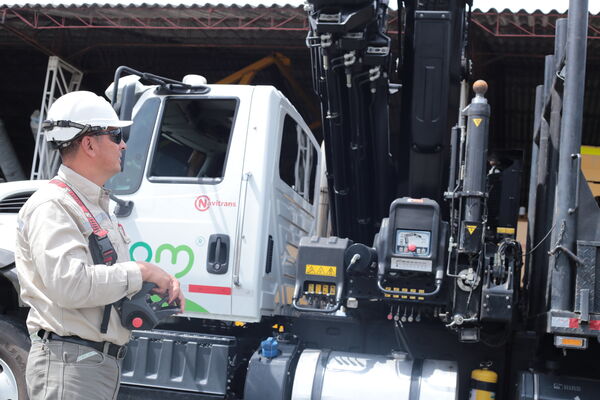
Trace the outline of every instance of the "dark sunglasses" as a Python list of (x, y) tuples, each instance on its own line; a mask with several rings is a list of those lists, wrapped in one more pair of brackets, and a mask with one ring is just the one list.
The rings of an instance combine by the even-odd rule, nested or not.
[(119, 144), (120, 144), (123, 138), (123, 136), (121, 128), (115, 128), (115, 129), (99, 131), (94, 133), (93, 136), (109, 135), (109, 137), (114, 143)]

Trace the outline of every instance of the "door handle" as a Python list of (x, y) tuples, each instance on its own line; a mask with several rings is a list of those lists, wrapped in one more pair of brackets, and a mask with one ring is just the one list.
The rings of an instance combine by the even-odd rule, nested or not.
[(208, 248), (207, 263), (206, 267), (208, 272), (212, 274), (223, 274), (227, 273), (229, 265), (229, 253), (230, 243), (229, 236), (225, 234), (212, 234), (209, 238)]

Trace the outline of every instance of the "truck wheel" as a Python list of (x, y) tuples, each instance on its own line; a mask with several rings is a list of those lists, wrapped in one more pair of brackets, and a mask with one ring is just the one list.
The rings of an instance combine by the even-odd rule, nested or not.
[(25, 371), (30, 343), (29, 339), (23, 325), (13, 320), (0, 315), (0, 393), (3, 399), (18, 400), (27, 400), (27, 390), (25, 378)]

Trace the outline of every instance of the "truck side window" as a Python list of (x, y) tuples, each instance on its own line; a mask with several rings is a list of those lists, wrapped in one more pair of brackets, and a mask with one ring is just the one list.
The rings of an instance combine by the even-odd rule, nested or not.
[(282, 135), (282, 141), (279, 164), (279, 174), (281, 179), (307, 201), (312, 203), (314, 198), (314, 188), (316, 176), (316, 170), (318, 159), (318, 153), (307, 134), (289, 115), (286, 115)]
[[(174, 99), (167, 99), (161, 121), (158, 139), (155, 146), (150, 170), (150, 177), (181, 178), (220, 178), (224, 176), (226, 158), (230, 140), (237, 103), (235, 99)], [(174, 179), (178, 182), (196, 182), (198, 179)]]

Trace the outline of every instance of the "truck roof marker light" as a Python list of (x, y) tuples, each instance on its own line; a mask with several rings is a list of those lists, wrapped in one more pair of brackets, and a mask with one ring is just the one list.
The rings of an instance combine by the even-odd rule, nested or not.
[(205, 85), (207, 84), (207, 80), (204, 76), (195, 74), (188, 74), (187, 76), (186, 74), (182, 80), (183, 83), (186, 84), (193, 86), (200, 86)]

